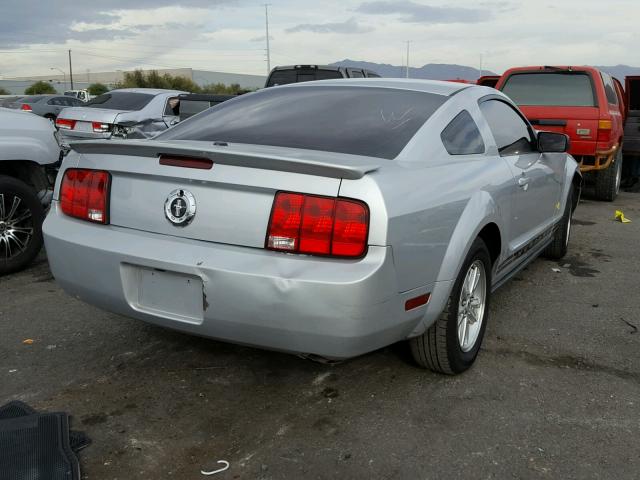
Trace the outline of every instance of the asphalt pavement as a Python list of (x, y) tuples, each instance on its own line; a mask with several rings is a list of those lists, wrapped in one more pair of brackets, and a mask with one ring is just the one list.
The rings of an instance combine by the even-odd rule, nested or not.
[[(559, 262), (538, 259), (494, 295), (484, 344), (474, 368), (462, 375), (450, 378), (421, 370), (414, 365), (403, 343), (330, 367), (294, 356), (227, 344), (177, 333), (95, 309), (63, 293), (49, 272), (44, 252), (29, 270), (0, 279), (0, 405), (17, 398), (40, 410), (66, 411), (73, 415), (72, 428), (85, 430), (94, 442), (79, 455), (85, 479), (295, 479), (376, 478), (401, 479), (640, 479), (640, 265), (640, 193), (623, 193), (614, 204), (584, 198), (575, 214), (569, 254)], [(215, 469), (217, 460), (229, 461), (230, 469), (213, 477), (202, 477), (200, 469)], [(613, 222), (615, 209), (620, 209), (633, 223)]]

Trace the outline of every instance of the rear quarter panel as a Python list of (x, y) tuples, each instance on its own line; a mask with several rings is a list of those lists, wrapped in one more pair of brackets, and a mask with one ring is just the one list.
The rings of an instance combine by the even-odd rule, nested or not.
[[(470, 246), (480, 230), (488, 223), (495, 223), (508, 236), (508, 226), (503, 219), (509, 216), (508, 207), (513, 178), (507, 164), (498, 157), (491, 137), (486, 134), (484, 122), (477, 118), (480, 114), (476, 99), (484, 94), (495, 93), (494, 89), (478, 87), (479, 90), (460, 93), (448, 101), (423, 127), (396, 160), (390, 160), (388, 165), (360, 180), (342, 180), (340, 196), (360, 198), (369, 204), (371, 212), (370, 244), (391, 245), (400, 289), (406, 291), (436, 282), (449, 281), (455, 277)], [(485, 139), (486, 152), (480, 155), (451, 156), (445, 149), (440, 138), (441, 131), (459, 112), (462, 107), (471, 113)]]

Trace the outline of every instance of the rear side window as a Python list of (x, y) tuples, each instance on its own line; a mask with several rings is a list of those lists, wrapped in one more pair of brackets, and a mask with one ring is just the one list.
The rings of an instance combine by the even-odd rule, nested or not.
[(597, 105), (591, 78), (588, 73), (572, 72), (566, 72), (553, 73), (522, 73), (510, 75), (501, 90), (518, 105), (545, 106), (580, 106), (593, 107)]
[(499, 152), (501, 156), (519, 155), (533, 152), (531, 135), (527, 125), (511, 106), (501, 101), (495, 100), (490, 100), (482, 103), (480, 108), (493, 134)]
[(145, 107), (155, 96), (151, 94), (131, 92), (113, 92), (101, 95), (84, 104), (84, 106), (90, 108), (109, 109), (129, 111), (138, 111)]
[(604, 84), (605, 92), (608, 103), (614, 105), (618, 105), (618, 100), (612, 78), (607, 73), (601, 73)]
[(441, 138), (446, 149), (450, 155), (458, 155), (481, 154), (485, 152), (485, 146), (479, 130), (475, 122), (469, 113), (465, 109), (455, 117), (443, 131), (441, 134)]
[(349, 71), (351, 79), (352, 78), (364, 78), (364, 75), (361, 70), (357, 70), (353, 69)]
[(395, 158), (432, 114), (446, 101), (448, 97), (421, 92), (371, 87), (313, 86), (309, 85), (277, 89), (266, 89), (233, 99), (175, 126), (154, 138), (161, 141), (178, 140), (220, 141), (234, 143), (276, 146), (369, 156), (390, 159)]
[(276, 70), (270, 75), (266, 87), (309, 81), (329, 79), (344, 78), (341, 72), (337, 70), (329, 70), (321, 69), (305, 68), (302, 69)]

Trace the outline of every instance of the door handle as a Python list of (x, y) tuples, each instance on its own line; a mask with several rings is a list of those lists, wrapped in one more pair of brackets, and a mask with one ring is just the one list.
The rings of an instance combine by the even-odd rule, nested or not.
[(529, 178), (523, 176), (519, 178), (517, 184), (521, 187), (526, 191), (528, 189), (529, 183), (530, 182)]

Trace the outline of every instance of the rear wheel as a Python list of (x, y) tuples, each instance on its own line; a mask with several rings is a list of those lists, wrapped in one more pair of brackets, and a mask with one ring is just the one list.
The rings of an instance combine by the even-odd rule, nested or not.
[(453, 287), (445, 309), (441, 316), (424, 334), (410, 340), (412, 354), (418, 365), (440, 373), (455, 374), (464, 372), (473, 364), (480, 348), (484, 334), (488, 317), (491, 283), (491, 262), (488, 250), (482, 239), (478, 238), (474, 242)]
[(614, 201), (620, 190), (622, 174), (622, 150), (621, 145), (614, 159), (607, 169), (596, 172), (595, 179), (595, 195), (597, 199), (607, 201)]
[(24, 183), (12, 177), (0, 176), (0, 276), (22, 269), (32, 261), (38, 253), (43, 244), (42, 233), (42, 224), (44, 217), (44, 210), (33, 189)]

